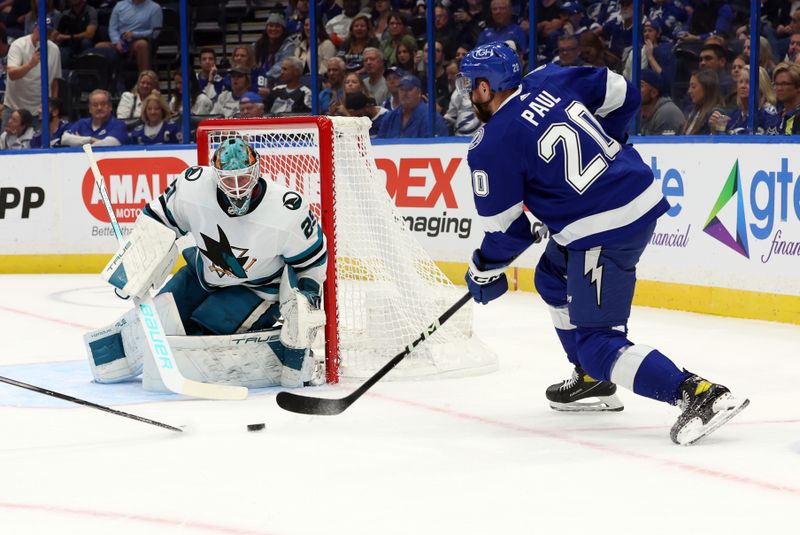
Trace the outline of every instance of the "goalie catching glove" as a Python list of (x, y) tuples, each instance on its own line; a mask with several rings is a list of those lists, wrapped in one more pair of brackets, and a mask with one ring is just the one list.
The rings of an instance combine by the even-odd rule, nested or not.
[(139, 299), (146, 295), (150, 288), (159, 289), (171, 271), (177, 256), (176, 236), (173, 231), (149, 217), (141, 216), (137, 221), (133, 231), (101, 273), (102, 278), (116, 288), (118, 294), (125, 299), (129, 296)]

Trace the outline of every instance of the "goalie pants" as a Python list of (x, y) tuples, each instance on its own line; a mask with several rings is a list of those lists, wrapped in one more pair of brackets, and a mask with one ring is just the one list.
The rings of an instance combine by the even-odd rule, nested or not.
[(586, 250), (560, 246), (551, 237), (537, 266), (535, 274), (535, 288), (550, 307), (556, 331), (571, 363), (581, 367), (594, 378), (614, 382), (646, 397), (675, 404), (678, 398), (680, 384), (691, 374), (681, 370), (664, 355), (652, 347), (634, 343), (627, 338), (627, 327), (636, 281), (636, 266), (655, 228), (654, 222), (634, 236)]
[(187, 264), (178, 271), (159, 293), (172, 293), (187, 335), (228, 335), (240, 332), (265, 329), (274, 326), (280, 316), (279, 303), (267, 303), (255, 293), (243, 286), (233, 286), (209, 289), (199, 282), (202, 275), (196, 271), (196, 247), (185, 249), (184, 254)]

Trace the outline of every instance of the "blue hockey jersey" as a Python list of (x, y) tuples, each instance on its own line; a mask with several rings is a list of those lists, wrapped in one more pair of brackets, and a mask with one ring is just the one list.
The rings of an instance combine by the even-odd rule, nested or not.
[(525, 77), (521, 85), (474, 137), (468, 153), (475, 202), (485, 233), (480, 252), (487, 261), (504, 265), (509, 263), (533, 242), (530, 223), (523, 212), (525, 207), (549, 228), (552, 238), (561, 245), (585, 250), (633, 234), (662, 215), (669, 207), (650, 169), (632, 147), (624, 144), (628, 125), (640, 103), (639, 91), (617, 74), (605, 68), (585, 67), (561, 67), (550, 64), (539, 68)]

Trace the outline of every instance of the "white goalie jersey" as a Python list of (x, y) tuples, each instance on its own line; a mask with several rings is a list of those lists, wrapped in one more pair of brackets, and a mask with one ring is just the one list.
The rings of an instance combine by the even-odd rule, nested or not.
[(307, 203), (298, 193), (279, 184), (260, 179), (253, 192), (248, 214), (232, 217), (227, 211), (227, 198), (218, 188), (215, 172), (209, 167), (194, 166), (188, 169), (173, 182), (162, 195), (150, 202), (142, 213), (160, 222), (180, 235), (191, 234), (197, 245), (197, 254), (186, 261), (193, 261), (202, 285), (207, 288), (244, 285), (268, 301), (277, 301), (281, 276), (286, 264), (293, 267), (299, 279), (310, 278), (321, 287), (326, 275), (327, 253), (325, 237), (317, 220)]

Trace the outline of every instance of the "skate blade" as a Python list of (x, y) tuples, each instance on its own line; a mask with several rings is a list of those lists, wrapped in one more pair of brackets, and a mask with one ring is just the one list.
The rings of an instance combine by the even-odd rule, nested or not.
[(577, 401), (569, 403), (564, 403), (550, 402), (550, 407), (556, 411), (565, 412), (618, 412), (623, 410), (624, 406), (616, 395), (609, 396), (595, 397), (596, 401)]
[(731, 397), (724, 400), (718, 400), (715, 406), (721, 401), (725, 404), (720, 409), (720, 410), (706, 425), (702, 425), (702, 422), (699, 417), (695, 418), (686, 424), (678, 433), (676, 437), (677, 443), (683, 446), (692, 445), (702, 438), (710, 434), (727, 422), (749, 405), (749, 398), (741, 401)]

